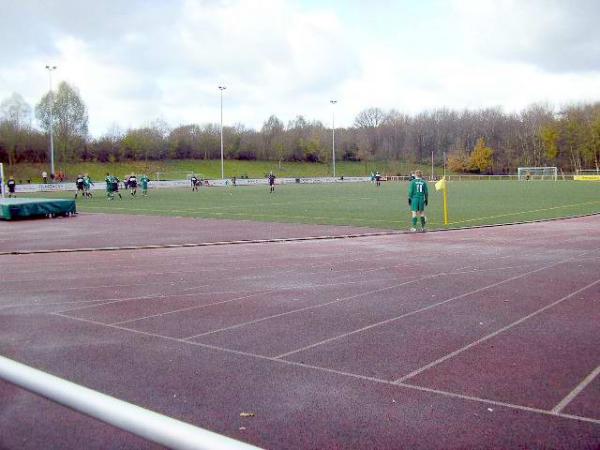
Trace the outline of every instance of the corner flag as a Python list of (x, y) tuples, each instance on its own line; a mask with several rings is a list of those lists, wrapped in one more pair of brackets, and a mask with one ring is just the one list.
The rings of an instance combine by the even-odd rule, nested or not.
[(442, 178), (442, 179), (438, 181), (435, 183), (435, 187), (436, 191), (445, 191), (446, 189), (446, 182), (445, 178)]
[(444, 176), (442, 179), (435, 183), (435, 187), (436, 191), (442, 191), (443, 193), (443, 202), (444, 220), (444, 224), (448, 226), (448, 207), (447, 192), (448, 192), (446, 180)]

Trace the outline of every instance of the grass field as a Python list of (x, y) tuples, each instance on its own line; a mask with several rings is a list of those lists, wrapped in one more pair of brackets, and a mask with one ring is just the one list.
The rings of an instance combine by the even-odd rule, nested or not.
[[(204, 178), (213, 179), (221, 178), (221, 160), (169, 160), (167, 161), (129, 161), (114, 163), (82, 162), (57, 165), (56, 170), (63, 169), (67, 179), (71, 181), (79, 174), (87, 173), (95, 180), (103, 180), (107, 172), (120, 177), (133, 172), (140, 174), (145, 173), (152, 179), (156, 179), (157, 173), (160, 179), (184, 179), (192, 172)], [(333, 173), (330, 164), (320, 163), (294, 162), (283, 162), (281, 166), (275, 161), (250, 161), (226, 160), (224, 164), (225, 177), (234, 177), (264, 178), (270, 171), (274, 171), (279, 177), (316, 177), (329, 176)], [(338, 161), (336, 165), (336, 176), (365, 176), (378, 169), (382, 174), (393, 175), (401, 174), (407, 175), (418, 168), (430, 175), (431, 166), (411, 164), (399, 161), (384, 161), (360, 162)], [(33, 183), (41, 183), (41, 174), (44, 169), (49, 173), (48, 164), (39, 164), (21, 163), (11, 167), (5, 166), (6, 175), (13, 174), (20, 184), (29, 179)], [(441, 174), (443, 170), (440, 166), (436, 173)]]
[[(131, 198), (123, 191), (123, 200), (108, 201), (101, 190), (90, 200), (77, 199), (79, 212), (161, 215), (300, 223), (348, 225), (390, 229), (408, 229), (410, 214), (406, 199), (407, 183), (387, 182), (379, 188), (370, 183), (326, 185), (278, 185), (275, 193), (269, 194), (267, 186), (216, 188), (201, 188), (198, 193), (185, 189), (170, 189), (150, 190), (147, 198)], [(480, 181), (449, 182), (449, 206), (450, 218), (448, 226), (443, 225), (442, 195), (430, 185), (430, 199), (427, 214), (430, 228), (453, 228), (556, 218), (600, 212), (600, 183), (563, 181), (553, 182)], [(37, 195), (48, 197), (65, 197), (64, 193), (46, 193)]]

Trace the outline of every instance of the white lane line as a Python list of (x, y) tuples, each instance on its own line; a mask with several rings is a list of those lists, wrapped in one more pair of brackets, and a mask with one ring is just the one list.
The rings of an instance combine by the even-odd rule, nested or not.
[(432, 278), (432, 276), (428, 276), (412, 280), (386, 287), (377, 289), (346, 297), (341, 298), (321, 304), (309, 306), (257, 319), (213, 330), (184, 338), (186, 340), (188, 340), (229, 330), (235, 329), (269, 320), (309, 310), (321, 308), (330, 305), (354, 299), (360, 297), (375, 294), (420, 281)]
[[(91, 300), (77, 301), (67, 302), (45, 303), (21, 304), (15, 304), (1, 305), (0, 310), (4, 309), (13, 308), (31, 308), (51, 306), (76, 305), (81, 304), (100, 303), (106, 300), (98, 299), (100, 300)], [(98, 306), (97, 304), (92, 306)]]
[[(187, 297), (195, 295), (204, 295), (201, 293), (189, 293), (185, 294), (179, 293), (171, 293), (167, 294), (155, 294), (149, 295), (120, 298), (104, 299), (100, 301), (105, 301), (104, 305), (106, 305), (128, 301), (134, 300), (157, 299), (163, 299), (171, 297)], [(59, 311), (60, 313), (64, 313), (83, 310), (96, 307), (98, 305), (88, 305), (77, 308), (72, 308), (63, 311)], [(201, 285), (196, 288), (204, 287), (208, 285)]]
[(508, 325), (497, 330), (461, 348), (438, 359), (414, 371), (395, 380), (394, 383), (401, 383), (437, 365), (462, 353), (467, 350), (480, 344), (502, 333), (551, 308), (596, 285), (600, 283), (600, 279), (595, 281), (539, 309), (513, 322)]
[(110, 323), (110, 325), (121, 325), (149, 319), (151, 318), (160, 317), (176, 313), (194, 310), (203, 309), (217, 305), (225, 304), (245, 299), (261, 294), (265, 294), (274, 291), (270, 290), (263, 290), (265, 291), (260, 291), (230, 299), (212, 303), (201, 305), (197, 305), (193, 306), (169, 311), (155, 314), (122, 321)]
[(600, 420), (592, 418), (585, 417), (568, 414), (556, 413), (546, 410), (520, 405), (472, 396), (465, 395), (442, 390), (423, 387), (418, 385), (403, 383), (391, 383), (397, 386), (400, 386), (411, 389), (458, 399), (477, 402), (529, 412), (568, 419), (592, 423), (600, 425)]
[(382, 326), (406, 317), (409, 317), (445, 304), (492, 288), (508, 282), (513, 281), (557, 265), (563, 262), (560, 262), (517, 275), (501, 281), (473, 290), (427, 306), (392, 318), (388, 319), (345, 333), (323, 340), (301, 348), (293, 350), (277, 356), (275, 358), (282, 358), (340, 339), (374, 328)]
[[(161, 300), (173, 297), (187, 297), (195, 295), (202, 296), (211, 295), (234, 294), (247, 292), (247, 290), (239, 289), (235, 290), (211, 292), (181, 293), (158, 294), (132, 297), (120, 298), (99, 299), (98, 301), (105, 301), (104, 305), (119, 303), (134, 300), (156, 299)], [(366, 282), (363, 280), (356, 281), (349, 281), (337, 283), (330, 283), (315, 285), (305, 288), (310, 289), (322, 287), (328, 287), (342, 285), (357, 284)], [(59, 311), (59, 313), (67, 313), (95, 307), (96, 305), (91, 305), (78, 308), (72, 308), (67, 310)], [(274, 290), (292, 290), (303, 289), (296, 287), (291, 287), (287, 288), (283, 287)], [(385, 281), (385, 279), (368, 280), (374, 282)], [(202, 285), (194, 288), (204, 287), (209, 285)], [(187, 288), (181, 292), (191, 290)], [(264, 292), (262, 291), (253, 291), (256, 292)]]
[(598, 366), (577, 386), (563, 399), (552, 409), (552, 413), (558, 414), (580, 393), (600, 374), (600, 366)]
[[(250, 321), (245, 322), (191, 336), (184, 339), (192, 339), (208, 335), (239, 328), (268, 320), (277, 318), (291, 314), (308, 310), (320, 308), (329, 305), (349, 300), (366, 295), (370, 295), (405, 285), (433, 278), (451, 275), (490, 271), (496, 271), (516, 268), (511, 266), (509, 267), (489, 269), (475, 270), (460, 272), (442, 272), (424, 277), (408, 281), (388, 287), (364, 293), (338, 299), (318, 305), (314, 305), (293, 310), (282, 313), (264, 317)], [(359, 281), (355, 282), (348, 282), (348, 284), (353, 283), (364, 283), (364, 281)], [(325, 284), (326, 287), (337, 285), (335, 284)], [(320, 287), (318, 284), (310, 288)], [(368, 280), (372, 282), (377, 280)], [(347, 283), (338, 283), (342, 285)]]
[[(335, 283), (315, 284), (310, 286), (292, 287), (283, 287), (259, 291), (255, 291), (249, 295), (223, 301), (201, 305), (177, 309), (147, 316), (144, 316), (122, 322), (117, 322), (116, 324), (128, 323), (137, 321), (176, 313), (180, 312), (207, 308), (215, 305), (219, 305), (233, 301), (247, 298), (257, 294), (273, 292), (277, 292), (299, 290), (307, 290), (325, 287), (325, 288), (342, 285), (357, 284), (357, 283), (364, 284), (365, 280), (359, 280), (357, 281), (350, 281)], [(385, 280), (373, 279), (368, 281), (372, 283)], [(207, 292), (200, 295), (214, 295), (213, 293)], [(181, 296), (199, 295), (197, 294), (182, 294)], [(241, 291), (237, 290), (236, 293)]]
[(500, 402), (483, 398), (470, 396), (403, 383), (395, 383), (391, 381), (338, 370), (324, 367), (310, 365), (292, 361), (279, 359), (262, 355), (196, 342), (128, 328), (115, 325), (106, 324), (86, 319), (64, 315), (57, 313), (50, 313), (50, 315), (83, 322), (103, 327), (120, 330), (125, 332), (147, 336), (184, 344), (222, 352), (280, 364), (348, 377), (361, 380), (419, 391), (426, 392), (443, 396), (453, 398), (486, 404), (491, 404), (503, 407), (534, 413), (553, 416), (571, 420), (600, 424), (600, 420), (579, 416), (548, 411), (515, 404)]

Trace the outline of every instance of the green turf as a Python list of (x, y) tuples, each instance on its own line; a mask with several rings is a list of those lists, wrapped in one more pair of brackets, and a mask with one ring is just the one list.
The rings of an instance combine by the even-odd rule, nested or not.
[[(150, 190), (147, 198), (138, 197), (133, 199), (123, 191), (123, 200), (107, 200), (102, 191), (96, 191), (92, 200), (77, 199), (77, 207), (79, 212), (143, 214), (283, 222), (348, 225), (392, 229), (407, 229), (410, 225), (410, 214), (407, 203), (407, 183), (386, 182), (379, 188), (372, 183), (312, 185), (291, 185), (277, 186), (275, 193), (269, 194), (267, 186), (212, 188), (200, 188), (199, 193), (185, 189), (166, 189)], [(515, 181), (467, 181), (449, 183), (449, 196), (450, 228), (546, 219), (600, 212), (600, 183), (564, 181), (519, 182)], [(443, 228), (442, 195), (430, 185), (430, 198), (427, 214), (430, 228)], [(65, 197), (64, 193), (39, 194), (45, 197)]]

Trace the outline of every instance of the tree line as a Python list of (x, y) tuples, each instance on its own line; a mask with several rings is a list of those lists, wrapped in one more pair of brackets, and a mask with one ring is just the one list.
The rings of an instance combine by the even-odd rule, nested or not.
[[(514, 173), (519, 166), (557, 166), (566, 172), (584, 168), (597, 168), (600, 164), (600, 102), (566, 106), (559, 112), (546, 105), (534, 104), (519, 112), (505, 113), (499, 108), (460, 111), (443, 108), (412, 115), (374, 107), (363, 110), (356, 116), (352, 127), (335, 129), (336, 159), (350, 161), (398, 160), (417, 164), (430, 163), (432, 155), (437, 166), (447, 163), (450, 170), (461, 172), (490, 173)], [(177, 159), (220, 159), (220, 126), (214, 123), (181, 125), (174, 128), (159, 120), (145, 126), (123, 130), (116, 126), (101, 137), (89, 137), (87, 108), (76, 87), (62, 81), (54, 92), (45, 94), (33, 109), (19, 94), (14, 94), (0, 102), (0, 161), (10, 165), (22, 162), (44, 163), (49, 160), (49, 132), (52, 127), (55, 143), (55, 159), (56, 163), (84, 161), (108, 162)], [(332, 129), (328, 124), (298, 116), (287, 124), (272, 114), (258, 131), (240, 124), (223, 127), (225, 159), (281, 161), (304, 161), (318, 163), (332, 163)]]

